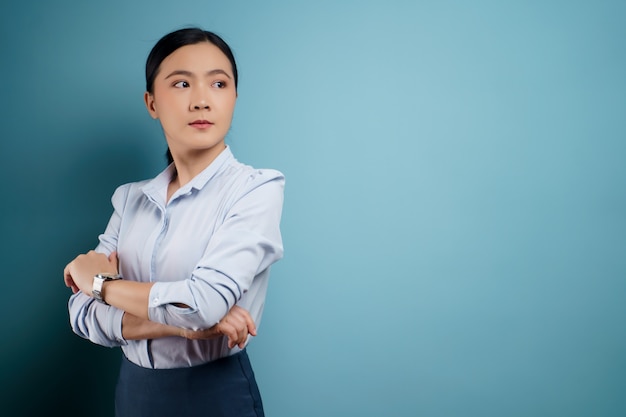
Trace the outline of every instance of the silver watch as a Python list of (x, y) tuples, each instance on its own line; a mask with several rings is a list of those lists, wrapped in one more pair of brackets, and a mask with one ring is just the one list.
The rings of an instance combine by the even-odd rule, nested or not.
[(92, 292), (93, 298), (102, 303), (109, 305), (105, 301), (102, 296), (102, 286), (105, 281), (117, 280), (122, 279), (122, 275), (116, 274), (100, 273), (95, 276), (93, 282)]

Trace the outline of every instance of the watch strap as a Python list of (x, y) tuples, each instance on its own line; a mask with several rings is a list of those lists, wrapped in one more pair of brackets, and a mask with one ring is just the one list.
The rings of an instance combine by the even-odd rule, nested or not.
[(102, 303), (108, 305), (104, 299), (102, 295), (102, 289), (104, 282), (114, 280), (122, 279), (121, 275), (117, 274), (106, 274), (102, 273), (98, 274), (94, 277), (92, 291), (93, 298)]

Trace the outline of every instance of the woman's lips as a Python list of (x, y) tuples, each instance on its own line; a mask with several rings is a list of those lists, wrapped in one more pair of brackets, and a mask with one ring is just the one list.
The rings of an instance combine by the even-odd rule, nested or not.
[(190, 123), (189, 124), (189, 125), (195, 128), (201, 129), (205, 129), (210, 127), (214, 124), (206, 120), (196, 120)]

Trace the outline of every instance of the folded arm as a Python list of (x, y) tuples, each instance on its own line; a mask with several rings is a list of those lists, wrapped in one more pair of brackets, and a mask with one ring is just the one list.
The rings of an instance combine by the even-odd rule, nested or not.
[(249, 335), (256, 336), (256, 325), (247, 311), (235, 305), (224, 318), (216, 325), (208, 329), (194, 331), (173, 326), (163, 324), (140, 318), (129, 313), (125, 313), (122, 320), (122, 334), (125, 340), (135, 340), (152, 339), (175, 336), (193, 340), (208, 339), (223, 336), (228, 336), (228, 347), (232, 348), (236, 346), (243, 349)]
[[(133, 340), (152, 339), (175, 336), (195, 340), (227, 336), (229, 349), (236, 345), (243, 349), (249, 335), (256, 336), (256, 326), (253, 319), (246, 310), (237, 306), (233, 306), (222, 320), (212, 327), (195, 331), (171, 325), (150, 321), (147, 312), (147, 299), (152, 283), (143, 283), (118, 280), (104, 282), (102, 289), (102, 296), (109, 305), (125, 311), (122, 318), (122, 336), (124, 340)], [(115, 252), (108, 256), (92, 251), (86, 254), (80, 255), (65, 268), (64, 274), (65, 284), (75, 293), (82, 291), (85, 295), (92, 296), (91, 287), (93, 283), (93, 275), (104, 272), (117, 274), (117, 257)]]

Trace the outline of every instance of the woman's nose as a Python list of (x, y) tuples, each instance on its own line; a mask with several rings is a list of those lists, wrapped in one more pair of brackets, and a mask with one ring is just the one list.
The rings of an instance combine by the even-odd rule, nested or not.
[(202, 100), (195, 100), (195, 101), (192, 105), (192, 109), (195, 110), (199, 110), (204, 109), (208, 110), (209, 108), (209, 106), (205, 99), (200, 99)]
[(202, 100), (193, 105), (193, 109), (196, 110), (206, 109), (207, 110), (209, 109), (209, 105), (203, 100)]
[(208, 92), (201, 88), (197, 88), (192, 91), (191, 100), (190, 104), (191, 110), (206, 110), (210, 109), (208, 98)]

